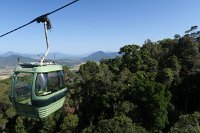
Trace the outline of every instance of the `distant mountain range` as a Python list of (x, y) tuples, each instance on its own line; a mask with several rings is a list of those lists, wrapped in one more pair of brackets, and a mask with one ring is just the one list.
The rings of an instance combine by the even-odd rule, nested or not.
[[(115, 58), (117, 56), (121, 56), (116, 52), (107, 52), (99, 51), (91, 54), (86, 57), (76, 57), (69, 55), (56, 52), (55, 54), (56, 58), (55, 56), (56, 63), (57, 62), (62, 65), (72, 66), (75, 65), (80, 64), (80, 63), (88, 61), (88, 60), (93, 61), (99, 62), (102, 59)], [(19, 58), (20, 60), (20, 62), (35, 62), (39, 61), (40, 57), (36, 55), (32, 54), (25, 54), (17, 53), (9, 51), (9, 52), (2, 54), (0, 54), (0, 66), (11, 65), (11, 66), (16, 65), (18, 61), (17, 59)], [(52, 61), (54, 58), (54, 53), (49, 53), (47, 60), (48, 61)]]
[[(10, 51), (3, 54), (0, 54), (0, 56), (5, 57), (13, 55), (16, 55), (26, 57), (37, 59), (44, 55), (43, 53), (38, 54), (40, 55), (34, 54), (28, 54), (18, 53)], [(55, 59), (60, 59), (73, 58), (74, 56), (73, 55), (65, 54), (57, 52), (53, 52), (52, 54), (51, 52), (49, 53), (47, 58), (52, 59), (54, 59), (55, 56)]]

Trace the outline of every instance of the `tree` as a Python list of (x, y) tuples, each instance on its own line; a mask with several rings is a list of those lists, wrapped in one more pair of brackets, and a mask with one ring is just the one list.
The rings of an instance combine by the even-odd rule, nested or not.
[(196, 31), (198, 28), (198, 26), (192, 26), (189, 30), (185, 31), (186, 36), (189, 36), (195, 39), (199, 37), (199, 31), (196, 32)]
[(67, 87), (68, 91), (68, 94), (67, 92), (65, 103), (76, 108), (78, 108), (79, 104), (81, 101), (80, 90), (81, 92), (80, 84), (82, 79), (81, 76), (76, 73), (69, 70), (68, 67), (64, 66), (63, 68), (64, 72), (64, 82)]
[(127, 89), (127, 94), (129, 94), (125, 97), (132, 102), (137, 106), (137, 109), (138, 115), (131, 118), (135, 122), (140, 122), (146, 129), (154, 131), (156, 130), (160, 130), (164, 128), (165, 128), (166, 124), (168, 124), (168, 113), (167, 109), (171, 98), (171, 94), (164, 84), (158, 83), (155, 81), (150, 80), (148, 77), (152, 77), (145, 74), (147, 73), (138, 72), (133, 83), (133, 84), (130, 85), (128, 91)]
[(139, 50), (140, 50), (140, 46), (136, 45), (127, 45), (125, 46), (121, 48), (120, 47), (120, 52), (118, 53), (122, 54), (122, 60), (123, 68), (128, 68), (131, 72), (135, 72), (141, 69), (142, 65), (142, 61)]
[(179, 71), (178, 78), (179, 76), (179, 83), (173, 86), (173, 102), (176, 106), (178, 110), (179, 109), (186, 113), (191, 113), (198, 110), (199, 109), (199, 105), (196, 101), (200, 100), (199, 99), (199, 89), (198, 89), (200, 85), (199, 84), (198, 80), (199, 78), (200, 64), (200, 60), (199, 43), (195, 41), (196, 40), (192, 37), (190, 36), (186, 36), (181, 38), (175, 47), (174, 52), (175, 56), (178, 58), (180, 66), (180, 70), (176, 69)]
[[(111, 117), (113, 113), (112, 110), (112, 94), (113, 96), (112, 89), (112, 85), (113, 73), (109, 70), (107, 65), (103, 64), (102, 65), (98, 65), (95, 63), (88, 62), (90, 63), (87, 63), (82, 66), (81, 67), (79, 72), (80, 74), (83, 78), (82, 82), (79, 84), (81, 85), (81, 89), (80, 94), (82, 98), (81, 101), (82, 101), (79, 105), (80, 108), (79, 113), (80, 121), (82, 121), (80, 125), (81, 127), (82, 128), (89, 125), (91, 123), (89, 122), (96, 123), (97, 123), (100, 117), (102, 118)], [(86, 74), (84, 75), (82, 76), (82, 74)], [(95, 71), (90, 71), (93, 70)]]
[(110, 70), (114, 73), (117, 74), (123, 69), (122, 66), (122, 61), (121, 57), (117, 56), (119, 57), (117, 57), (113, 59), (105, 59), (100, 61), (100, 64), (104, 64), (108, 65), (109, 69)]
[(143, 49), (149, 52), (151, 58), (156, 59), (158, 61), (160, 60), (158, 59), (160, 56), (160, 54), (161, 50), (160, 51), (161, 47), (160, 49), (160, 45), (157, 44), (159, 43), (155, 43), (148, 39), (147, 42), (146, 40), (142, 47), (142, 49)]
[(153, 72), (151, 73), (156, 72), (158, 71), (158, 62), (153, 58), (151, 56), (150, 52), (143, 48), (141, 48), (140, 53), (140, 54), (142, 61), (142, 66), (140, 70), (147, 72)]
[(89, 61), (87, 62), (83, 65), (81, 65), (79, 71), (78, 72), (82, 77), (84, 80), (89, 80), (93, 77), (94, 77), (95, 74), (99, 72), (99, 67), (97, 63), (92, 61)]
[(178, 43), (175, 47), (175, 51), (174, 54), (178, 57), (181, 62), (182, 66), (182, 68), (180, 72), (181, 75), (179, 75), (184, 77), (189, 75), (193, 73), (197, 70), (199, 70), (200, 66), (200, 59), (199, 44), (196, 42), (190, 37), (184, 37), (180, 39)]
[(199, 124), (200, 118), (200, 113), (198, 112), (193, 113), (195, 114), (191, 114), (183, 115), (179, 117), (179, 121), (175, 123), (173, 127), (172, 126), (169, 132), (170, 133), (199, 133), (200, 131), (200, 122)]
[(175, 34), (174, 37), (175, 39), (179, 39), (181, 36), (179, 34)]
[(157, 76), (157, 80), (161, 83), (165, 84), (167, 87), (168, 88), (170, 88), (171, 85), (173, 80), (174, 80), (174, 75), (173, 71), (169, 68), (165, 68), (159, 72)]
[(123, 54), (122, 55), (122, 61), (121, 65), (123, 69), (126, 68), (127, 68), (132, 72), (134, 73), (141, 70), (142, 71), (151, 72), (149, 71), (153, 72), (157, 71), (158, 64), (156, 60), (153, 58), (151, 58), (151, 55), (149, 51), (145, 48), (141, 47), (141, 48), (137, 45), (127, 45), (121, 48), (119, 53)]
[(0, 111), (0, 133), (3, 129), (4, 131), (5, 126), (7, 122), (7, 119), (3, 117), (3, 115)]
[(27, 133), (26, 129), (24, 125), (23, 119), (20, 117), (19, 116), (16, 120), (15, 131), (17, 133)]
[(69, 114), (65, 117), (64, 118), (64, 119), (60, 126), (60, 130), (59, 128), (60, 132), (66, 133), (65, 132), (71, 133), (69, 132), (76, 132), (76, 131), (78, 124), (78, 120), (79, 122), (78, 117), (77, 115)]
[(189, 75), (182, 80), (181, 85), (180, 83), (177, 87), (176, 85), (175, 92), (172, 94), (175, 96), (173, 100), (177, 108), (178, 109), (182, 110), (185, 113), (191, 113), (200, 109), (200, 102), (199, 104), (200, 96), (200, 89), (199, 91), (200, 83), (199, 84), (200, 76), (200, 72), (196, 72), (195, 74), (191, 75)]
[(98, 133), (100, 132), (105, 133), (111, 133), (109, 132), (118, 133), (125, 133), (123, 132), (130, 133), (147, 133), (147, 131), (142, 127), (137, 124), (134, 123), (133, 124), (131, 119), (127, 117), (122, 115), (123, 116), (117, 116), (111, 119), (107, 119), (99, 121), (97, 125), (97, 126), (93, 127), (95, 126), (92, 125), (89, 127), (83, 130), (83, 133), (87, 133), (91, 132)]

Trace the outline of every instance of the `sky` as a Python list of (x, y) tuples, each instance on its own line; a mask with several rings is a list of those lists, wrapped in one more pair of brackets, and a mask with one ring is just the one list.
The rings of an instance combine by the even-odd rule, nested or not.
[[(124, 46), (124, 45), (135, 44), (142, 46), (145, 40), (149, 39), (155, 42), (167, 38), (173, 38), (175, 34), (183, 35), (186, 30), (190, 29), (190, 27), (195, 25), (200, 26), (200, 7), (199, 9), (200, 1), (198, 0), (80, 0), (80, 1), (52, 15), (48, 16), (51, 21), (53, 27), (49, 33), (50, 48), (50, 52), (59, 52), (67, 54), (78, 55), (97, 51), (101, 50), (107, 52), (118, 52), (120, 48)], [(41, 15), (54, 10), (74, 0), (34, 0), (30, 1), (26, 0), (2, 0), (0, 6), (0, 35), (5, 33), (26, 23)], [(34, 23), (26, 27), (1, 38), (0, 39), (0, 54), (9, 51), (35, 54), (45, 52), (46, 48), (43, 26), (41, 23)]]

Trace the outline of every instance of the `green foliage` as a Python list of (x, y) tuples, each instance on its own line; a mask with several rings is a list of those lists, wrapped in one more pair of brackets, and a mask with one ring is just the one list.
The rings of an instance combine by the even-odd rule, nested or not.
[(149, 56), (157, 60), (158, 62), (160, 55), (161, 49), (160, 45), (157, 45), (159, 44), (152, 42), (149, 38), (148, 41), (147, 39), (141, 49), (143, 49), (147, 51), (149, 51), (147, 52), (151, 55)]
[(99, 133), (111, 133), (109, 132), (118, 133), (124, 133), (122, 132), (131, 133), (147, 133), (147, 131), (145, 129), (138, 125), (134, 123), (131, 122), (133, 121), (129, 118), (125, 116), (117, 116), (111, 119), (107, 119), (99, 121), (99, 123), (94, 127), (93, 125), (89, 125), (91, 126), (83, 130), (83, 133), (92, 133), (90, 132)]
[(6, 124), (8, 120), (3, 116), (4, 115), (0, 113), (0, 132), (2, 128), (3, 130), (5, 128), (5, 124)]
[(159, 72), (157, 76), (157, 80), (161, 83), (165, 84), (168, 88), (170, 87), (172, 82), (174, 79), (174, 75), (173, 71), (169, 68), (165, 68)]
[(93, 131), (95, 127), (92, 123), (89, 124), (91, 125), (86, 128), (82, 130), (82, 133), (93, 133)]
[(56, 124), (55, 122), (57, 121), (53, 120), (53, 117), (48, 117), (46, 118), (41, 121), (42, 129), (38, 131), (42, 133), (45, 132), (49, 132), (53, 131), (56, 127), (55, 128)]
[(18, 117), (16, 121), (15, 130), (16, 133), (27, 133), (26, 128), (25, 128), (23, 119), (20, 117)]
[(116, 117), (112, 118), (114, 119), (104, 120), (99, 121), (98, 125), (96, 129), (94, 129), (94, 132), (102, 132), (107, 133), (111, 132), (120, 133), (124, 132), (128, 133), (132, 133), (134, 132), (134, 128), (133, 128), (131, 119), (128, 118), (123, 116), (120, 116)]
[(70, 114), (65, 117), (64, 118), (63, 122), (61, 123), (60, 128), (61, 131), (59, 132), (68, 132), (68, 133), (72, 132), (76, 132), (76, 131), (78, 124), (78, 120), (79, 122), (78, 117), (77, 115)]
[(175, 34), (174, 37), (175, 39), (179, 39), (181, 36), (179, 34)]
[(164, 66), (164, 68), (170, 68), (174, 71), (180, 71), (180, 62), (177, 57), (178, 56), (173, 55), (171, 56), (165, 60), (163, 64)]
[(14, 111), (13, 107), (11, 107), (7, 109), (5, 113), (6, 113), (7, 117), (10, 118), (14, 117), (16, 114), (15, 109)]
[(11, 85), (7, 84), (7, 81), (3, 82), (5, 81), (1, 81), (0, 84), (0, 91), (1, 89), (0, 94), (0, 105), (1, 103), (4, 104), (10, 104), (9, 100), (7, 94), (8, 96), (8, 91), (10, 86)]
[[(89, 78), (84, 78), (81, 88), (82, 88), (81, 95), (82, 99), (82, 103), (80, 105), (81, 119), (81, 123), (85, 122), (85, 125), (81, 125), (84, 127), (87, 126), (91, 123), (96, 124), (98, 121), (111, 118), (116, 115), (121, 114), (125, 114), (131, 118), (135, 122), (141, 122), (147, 129), (155, 131), (163, 129), (168, 122), (168, 113), (167, 109), (169, 102), (171, 98), (171, 94), (164, 84), (158, 83), (155, 81), (157, 69), (157, 61), (149, 56), (149, 52), (145, 49), (139, 49), (140, 47), (136, 45), (129, 45), (120, 49), (122, 54), (122, 63), (118, 63), (114, 61), (104, 61), (98, 66), (87, 63), (80, 68), (86, 68), (93, 67), (92, 70), (97, 70), (93, 68), (99, 68), (97, 72), (89, 76), (83, 75), (83, 77), (91, 77)], [(171, 71), (167, 72), (167, 77), (171, 83), (173, 79), (173, 75)], [(80, 69), (80, 74), (88, 74), (88, 69)], [(117, 69), (120, 71), (113, 71), (113, 67), (110, 67), (113, 62), (117, 64), (112, 64), (117, 68), (124, 68), (122, 69)], [(115, 74), (111, 73), (114, 72)]]
[(97, 63), (95, 62), (89, 61), (83, 65), (80, 66), (79, 72), (83, 79), (88, 80), (92, 78), (95, 74), (99, 72), (99, 67)]
[(123, 55), (122, 58), (122, 60), (123, 64), (122, 62), (123, 67), (128, 68), (131, 72), (135, 72), (141, 69), (142, 65), (142, 61), (139, 50), (140, 48), (140, 46), (136, 45), (127, 45), (121, 48), (119, 53)]
[(170, 129), (169, 133), (200, 133), (200, 113), (198, 112), (193, 113), (195, 114), (189, 114), (180, 116), (179, 121), (175, 123), (173, 127)]
[[(98, 64), (91, 66), (91, 64), (90, 63), (86, 63), (82, 68), (83, 68), (94, 67), (99, 69), (94, 74), (93, 71), (91, 76), (90, 74), (90, 78), (86, 78), (89, 76), (85, 75), (82, 77), (86, 77), (82, 80), (81, 86), (82, 90), (81, 90), (80, 94), (82, 98), (82, 103), (80, 103), (81, 121), (84, 121), (81, 123), (89, 125), (90, 121), (95, 122), (97, 122), (100, 116), (103, 118), (108, 116), (112, 116), (113, 113), (112, 110), (113, 95), (112, 84), (113, 75), (111, 71), (109, 71), (108, 66), (104, 64), (103, 65), (95, 66)], [(87, 69), (85, 73), (83, 70), (84, 69), (80, 69), (80, 74), (85, 74), (87, 73)]]
[(153, 130), (160, 129), (158, 130), (165, 128), (165, 125), (168, 124), (168, 119), (167, 114), (168, 116), (167, 108), (171, 97), (171, 93), (167, 90), (165, 85), (158, 83), (157, 83), (154, 81), (150, 81), (147, 79), (144, 80), (138, 79), (134, 82), (133, 87), (131, 87), (129, 91), (131, 92), (130, 98), (132, 102), (136, 104), (138, 107), (139, 112), (138, 119), (141, 119), (142, 124), (148, 129)]
[(121, 48), (119, 53), (123, 54), (122, 59), (121, 67), (122, 69), (127, 68), (132, 72), (134, 73), (141, 70), (141, 71), (152, 72), (156, 72), (158, 69), (158, 63), (155, 59), (150, 57), (150, 51), (149, 51), (145, 48), (144, 47), (140, 48), (139, 46), (135, 45), (128, 45)]
[(109, 59), (101, 60), (100, 62), (101, 64), (105, 64), (108, 65), (109, 69), (110, 70), (114, 73), (117, 73), (115, 74), (119, 73), (122, 68), (121, 69), (122, 63), (121, 57), (117, 56), (119, 57), (117, 57), (113, 59)]
[(0, 83), (0, 91), (1, 89), (0, 94), (0, 133), (2, 129), (4, 131), (6, 131), (6, 125), (9, 121), (9, 118), (11, 118), (15, 116), (15, 112), (11, 106), (11, 104), (8, 97), (8, 93), (10, 85), (10, 79), (5, 79), (7, 80), (1, 80)]
[(140, 53), (140, 54), (142, 61), (142, 65), (141, 70), (147, 72), (157, 72), (158, 70), (158, 63), (155, 59), (150, 56), (150, 52), (143, 48), (141, 48)]
[(181, 81), (180, 76), (179, 74), (181, 69), (181, 64), (178, 58), (176, 57), (178, 56), (173, 55), (171, 56), (164, 61), (163, 66), (164, 64), (164, 69), (169, 68), (171, 69), (173, 73), (173, 78), (172, 76), (170, 77), (174, 79), (171, 81), (174, 81), (174, 85), (176, 85), (180, 83), (181, 82), (180, 79)]

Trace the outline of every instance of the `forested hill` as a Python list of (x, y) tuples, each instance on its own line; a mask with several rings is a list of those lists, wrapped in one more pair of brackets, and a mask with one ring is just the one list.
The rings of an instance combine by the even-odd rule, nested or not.
[(115, 52), (107, 52), (107, 53), (102, 51), (98, 51), (84, 58), (81, 59), (84, 61), (94, 61), (98, 62), (103, 59), (116, 58), (114, 57), (121, 55), (119, 53)]
[(98, 63), (90, 61), (80, 66), (80, 70), (75, 73), (64, 67), (65, 75), (64, 81), (70, 91), (67, 93), (64, 107), (47, 118), (41, 120), (28, 118), (16, 115), (8, 99), (9, 80), (0, 81), (0, 131), (22, 133), (36, 132), (45, 133), (51, 132), (55, 133), (68, 132), (77, 133), (81, 132), (86, 133), (107, 133), (111, 132), (116, 133), (166, 133), (198, 133), (200, 128), (200, 78), (200, 33), (197, 26), (193, 26), (185, 35), (181, 36), (177, 34), (171, 39), (164, 39), (154, 43), (150, 40), (145, 41), (144, 45), (140, 46), (135, 44), (127, 45), (119, 49), (119, 53), (122, 55), (115, 58), (102, 60)]

